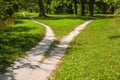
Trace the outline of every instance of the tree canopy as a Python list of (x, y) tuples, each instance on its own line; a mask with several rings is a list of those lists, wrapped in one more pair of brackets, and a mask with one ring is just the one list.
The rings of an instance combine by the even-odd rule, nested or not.
[(95, 12), (96, 13), (102, 13), (106, 14), (107, 13), (111, 13), (113, 14), (114, 12), (119, 10), (120, 6), (120, 0), (0, 0), (0, 18), (3, 19), (4, 19), (13, 15), (14, 13), (15, 12), (19, 10), (24, 10), (31, 11), (38, 12), (41, 14), (38, 16), (46, 16), (46, 13), (53, 14), (76, 14), (80, 13), (80, 15), (85, 16), (83, 15), (90, 14), (88, 15), (93, 16)]

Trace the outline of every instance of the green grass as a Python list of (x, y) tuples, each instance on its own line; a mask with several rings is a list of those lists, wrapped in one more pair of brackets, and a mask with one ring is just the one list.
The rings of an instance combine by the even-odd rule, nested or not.
[(11, 65), (15, 59), (20, 58), (18, 57), (23, 57), (27, 54), (24, 53), (29, 50), (37, 44), (44, 36), (45, 31), (44, 27), (42, 27), (39, 25), (34, 23), (30, 20), (26, 18), (22, 17), (22, 15), (20, 14), (15, 14), (19, 16), (20, 17), (16, 19), (15, 24), (14, 26), (7, 28), (1, 31), (0, 32), (0, 73), (6, 72), (5, 71), (5, 69)]
[(38, 21), (50, 26), (56, 35), (57, 39), (60, 40), (63, 36), (68, 35), (73, 29), (74, 31), (74, 28), (86, 21), (88, 18), (89, 17), (81, 17), (73, 15), (48, 15), (48, 18), (44, 19), (41, 19), (41, 17)]
[(68, 33), (72, 31), (73, 29), (74, 31), (74, 28), (83, 23), (87, 20), (88, 20), (89, 17), (83, 16), (83, 17), (75, 15), (68, 15), (70, 14), (64, 15), (50, 15), (48, 14), (46, 18), (44, 17), (38, 17), (39, 14), (37, 13), (24, 12), (27, 16), (31, 16), (35, 18), (33, 19), (37, 19), (36, 20), (49, 26), (50, 26), (56, 35), (57, 39), (59, 40), (64, 36), (70, 34)]
[(39, 15), (39, 13), (31, 12), (26, 12), (25, 10), (24, 14), (25, 12), (25, 15), (29, 16), (38, 17)]
[(4, 30), (5, 29), (14, 25), (14, 20), (11, 18), (9, 18), (5, 20), (0, 20), (0, 31)]
[(65, 56), (63, 58), (58, 68), (54, 71), (53, 75), (52, 80), (119, 80), (120, 78), (120, 28), (119, 21), (120, 23), (120, 18), (115, 18), (113, 19), (101, 19), (93, 21), (92, 23), (88, 25), (88, 27), (84, 30), (73, 40), (68, 49)]

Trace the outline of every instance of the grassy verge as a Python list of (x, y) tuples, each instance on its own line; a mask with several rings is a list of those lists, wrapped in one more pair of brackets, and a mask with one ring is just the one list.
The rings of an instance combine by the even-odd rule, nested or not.
[(45, 29), (42, 27), (40, 27), (40, 25), (34, 23), (28, 19), (26, 18), (27, 19), (22, 18), (21, 20), (21, 15), (19, 14), (20, 16), (18, 17), (20, 18), (15, 21), (15, 25), (4, 30), (0, 31), (0, 73), (3, 73), (8, 66), (10, 66), (11, 62), (12, 64), (14, 60), (20, 57), (21, 57), (25, 56), (25, 52), (28, 50), (29, 50), (39, 42), (44, 36)]
[(120, 23), (120, 18), (115, 18), (117, 19), (102, 19), (96, 20), (89, 25), (88, 26), (88, 27), (79, 34), (70, 45), (66, 53), (66, 54), (59, 65), (59, 66), (55, 72), (53, 74), (52, 80), (119, 80), (120, 78), (120, 28), (119, 21)]

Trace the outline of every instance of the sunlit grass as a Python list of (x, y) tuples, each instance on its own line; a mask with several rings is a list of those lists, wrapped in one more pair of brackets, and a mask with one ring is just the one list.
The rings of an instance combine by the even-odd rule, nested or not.
[(39, 15), (39, 13), (31, 12), (25, 12), (24, 11), (25, 15), (29, 16), (38, 17)]
[(85, 17), (81, 17), (73, 15), (48, 15), (48, 18), (44, 19), (41, 19), (41, 17), (38, 21), (50, 26), (53, 30), (55, 33), (58, 40), (60, 40), (63, 36), (68, 35), (73, 29), (74, 31), (74, 28), (83, 23), (89, 18)]
[(74, 31), (74, 28), (83, 23), (90, 18), (86, 16), (81, 17), (81, 16), (66, 14), (68, 15), (53, 15), (47, 14), (47, 17), (38, 17), (39, 14), (37, 13), (32, 12), (34, 13), (27, 12), (23, 12), (27, 15), (25, 16), (30, 16), (37, 20), (38, 21), (47, 25), (51, 27), (53, 30), (58, 40), (59, 40), (64, 36), (69, 34), (69, 31), (70, 33), (73, 29)]
[(94, 21), (73, 40), (68, 49), (65, 56), (64, 57), (59, 65), (59, 66), (55, 72), (53, 74), (52, 80), (119, 80), (120, 78), (120, 28), (119, 21), (120, 23), (120, 18), (115, 18), (113, 19), (104, 19), (96, 20)]

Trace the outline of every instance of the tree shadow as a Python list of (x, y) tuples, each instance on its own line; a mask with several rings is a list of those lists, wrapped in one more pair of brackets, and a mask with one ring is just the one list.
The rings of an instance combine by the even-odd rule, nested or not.
[[(37, 68), (40, 68), (40, 66), (32, 64), (31, 64), (29, 59), (25, 58), (27, 60), (25, 61), (29, 61), (27, 62), (23, 61), (22, 59), (18, 61), (17, 62), (17, 64), (15, 63), (16, 64), (14, 67), (10, 67), (8, 71), (7, 69), (7, 73), (3, 74), (0, 75), (0, 80), (16, 80), (16, 77), (17, 73), (13, 71), (15, 70), (19, 70), (24, 68), (33, 69), (33, 70)], [(21, 65), (16, 65), (18, 64), (19, 64)]]
[(16, 15), (16, 18), (19, 19), (30, 19), (30, 18), (26, 16), (26, 17), (21, 14), (20, 15)]
[(25, 51), (27, 51), (31, 49), (31, 47), (34, 47), (37, 43), (43, 39), (44, 35), (42, 34), (32, 34), (28, 32), (31, 30), (36, 29), (36, 27), (30, 27), (21, 26), (17, 27), (12, 27), (1, 32), (0, 33), (0, 73), (6, 72), (5, 71), (5, 69), (11, 65), (18, 55), (20, 58), (20, 56), (24, 56), (25, 55)]
[[(46, 50), (47, 49), (50, 47), (45, 44), (50, 44), (50, 43), (52, 40), (45, 38), (45, 40), (43, 40), (39, 43), (37, 44), (39, 45), (37, 45), (29, 51), (28, 52), (28, 56), (27, 57), (16, 60), (13, 66), (8, 69), (7, 73), (6, 73), (2, 75), (0, 75), (0, 80), (16, 80), (16, 75), (20, 75), (15, 72), (16, 70), (20, 70), (21, 71), (23, 69), (31, 69), (29, 70), (33, 69), (31, 70), (37, 69), (41, 69), (45, 71), (47, 71), (47, 69), (45, 69), (42, 67), (40, 67), (39, 63), (39, 59), (41, 59), (41, 57)], [(24, 44), (23, 48), (25, 46)], [(27, 44), (28, 45), (31, 43)]]
[(21, 20), (17, 20), (16, 19), (15, 24), (20, 24), (25, 23)]
[(102, 15), (103, 16), (96, 15), (98, 16), (93, 16), (93, 19), (96, 19), (94, 20), (99, 19), (109, 19), (114, 18), (114, 16), (110, 16)]
[(56, 14), (54, 15), (46, 15), (46, 17), (42, 16), (44, 17), (40, 16), (33, 16), (29, 15), (23, 16), (19, 15), (17, 16), (21, 19), (30, 19), (31, 18), (43, 20), (56, 20), (69, 19), (75, 19), (73, 20), (78, 19), (84, 20), (97, 19), (103, 19), (112, 18), (115, 16), (107, 16), (107, 14), (105, 15), (96, 15), (92, 17), (87, 15), (83, 16), (70, 14)]
[(114, 35), (116, 36), (111, 36), (108, 38), (112, 40), (113, 39), (120, 39), (120, 35)]
[(36, 29), (36, 27), (31, 27), (23, 26), (19, 26), (17, 27), (11, 27), (3, 31), (5, 32), (9, 32), (7, 33), (14, 32), (30, 32), (28, 31)]
[(40, 16), (36, 17), (31, 17), (35, 19), (46, 20), (56, 20), (69, 19), (75, 19), (73, 20), (77, 19), (86, 20), (95, 19), (93, 20), (100, 19), (107, 19), (115, 17), (114, 16), (100, 15), (96, 15), (92, 17), (90, 16), (83, 16), (75, 15), (71, 15), (67, 14), (69, 15), (54, 15), (56, 16), (52, 15), (48, 15), (45, 17), (38, 17)]
[(58, 15), (59, 16), (48, 16), (44, 18), (45, 17), (41, 18), (43, 17), (34, 17), (35, 19), (48, 20), (56, 20), (69, 19), (78, 19), (87, 20), (91, 18), (87, 16), (79, 16), (75, 15), (77, 16), (73, 15), (73, 16), (68, 15), (64, 16), (66, 15), (62, 16)]

